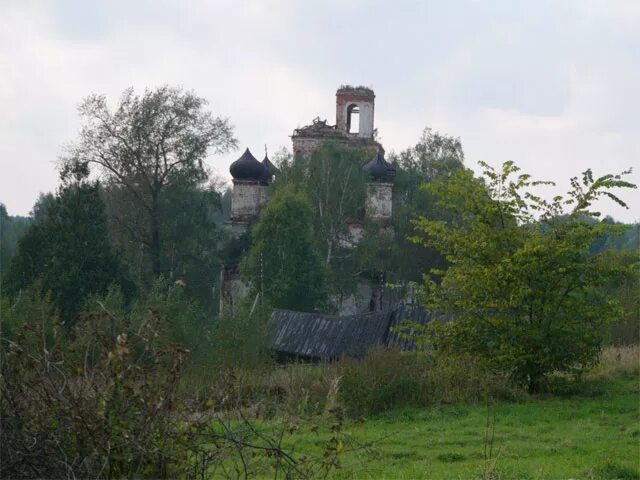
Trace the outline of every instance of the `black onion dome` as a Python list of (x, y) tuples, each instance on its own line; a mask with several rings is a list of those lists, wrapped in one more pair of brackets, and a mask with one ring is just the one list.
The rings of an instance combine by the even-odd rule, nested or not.
[(262, 182), (266, 184), (270, 183), (274, 174), (276, 170), (275, 166), (270, 161), (266, 153), (265, 156), (261, 163), (263, 166), (263, 173)]
[(237, 180), (245, 180), (262, 181), (264, 174), (264, 167), (251, 153), (248, 148), (247, 148), (241, 157), (230, 165), (230, 172), (233, 178)]
[(380, 151), (376, 157), (369, 162), (363, 167), (363, 171), (371, 176), (374, 181), (379, 181), (383, 182), (388, 181), (392, 181), (395, 176), (395, 167), (387, 162), (384, 158), (384, 154)]

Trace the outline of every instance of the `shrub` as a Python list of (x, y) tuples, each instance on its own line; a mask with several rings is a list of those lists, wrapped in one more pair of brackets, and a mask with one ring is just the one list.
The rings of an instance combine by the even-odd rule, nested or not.
[(509, 386), (509, 379), (504, 375), (494, 373), (478, 360), (468, 356), (447, 356), (437, 352), (425, 353), (405, 353), (381, 348), (370, 351), (363, 360), (345, 359), (339, 362), (338, 368), (342, 379), (340, 390), (340, 398), (349, 412), (354, 415), (377, 413), (402, 405), (411, 406), (423, 406), (446, 403), (483, 401), (490, 397), (510, 398), (518, 395), (519, 391)]
[[(104, 477), (144, 475), (166, 477), (177, 464), (183, 468), (187, 455), (179, 409), (175, 405), (175, 387), (188, 351), (179, 345), (172, 344), (162, 345), (157, 340), (163, 327), (161, 317), (150, 312), (145, 322), (137, 330), (131, 329), (128, 321), (115, 316), (106, 311), (100, 314), (93, 313), (81, 316), (68, 338), (64, 337), (55, 317), (30, 318), (22, 324), (11, 342), (3, 338), (2, 351), (1, 413), (3, 424), (0, 442), (4, 447), (0, 468), (1, 477)], [(53, 331), (49, 337), (44, 336), (47, 330)]]
[[(314, 478), (318, 472), (326, 473), (337, 465), (338, 456), (343, 453), (339, 417), (321, 457), (297, 460), (282, 448), (283, 439), (291, 432), (286, 425), (258, 429), (233, 402), (224, 416), (212, 415), (188, 396), (181, 396), (178, 388), (190, 351), (171, 339), (172, 321), (153, 307), (127, 314), (121, 311), (122, 300), (117, 291), (111, 291), (104, 300), (94, 299), (98, 307), (81, 315), (71, 330), (61, 328), (56, 316), (50, 312), (47, 300), (34, 295), (25, 299), (24, 308), (13, 325), (12, 338), (0, 337), (0, 417), (2, 421), (0, 432), (0, 478), (121, 478), (207, 478), (217, 471), (224, 477), (266, 475), (276, 478)], [(214, 383), (223, 386), (222, 395), (232, 396), (235, 379), (226, 377), (219, 370), (212, 370)]]
[(213, 327), (211, 349), (212, 362), (219, 366), (238, 368), (254, 368), (271, 364), (271, 356), (267, 348), (267, 325), (271, 310), (268, 305), (255, 304), (248, 298), (235, 310), (225, 309)]

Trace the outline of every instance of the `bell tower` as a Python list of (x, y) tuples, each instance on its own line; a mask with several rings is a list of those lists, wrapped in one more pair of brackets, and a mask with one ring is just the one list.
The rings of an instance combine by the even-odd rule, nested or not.
[(366, 87), (358, 87), (344, 86), (336, 91), (336, 129), (351, 136), (368, 139), (373, 139), (374, 127), (374, 112), (375, 96), (374, 91)]

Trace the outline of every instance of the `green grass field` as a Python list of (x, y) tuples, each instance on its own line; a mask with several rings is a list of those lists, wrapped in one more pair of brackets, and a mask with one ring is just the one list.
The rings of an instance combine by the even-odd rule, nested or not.
[[(373, 443), (371, 447), (348, 451), (341, 456), (341, 468), (332, 473), (331, 478), (407, 479), (412, 478), (518, 478), (639, 478), (640, 449), (639, 382), (636, 374), (595, 384), (590, 391), (572, 395), (532, 398), (523, 402), (499, 403), (489, 408), (485, 405), (461, 405), (416, 409), (399, 409), (359, 422), (347, 421), (342, 428), (348, 450), (359, 444)], [(326, 442), (328, 426), (321, 426), (318, 433), (305, 426), (284, 444), (298, 456), (320, 455)], [(485, 460), (485, 450), (490, 444), (485, 438), (491, 438), (491, 426), (487, 429), (487, 422), (494, 416), (493, 452), (489, 461)]]

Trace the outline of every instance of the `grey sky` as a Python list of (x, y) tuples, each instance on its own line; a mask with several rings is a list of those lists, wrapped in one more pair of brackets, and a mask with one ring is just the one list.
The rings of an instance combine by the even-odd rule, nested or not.
[[(0, 0), (0, 199), (11, 214), (27, 214), (40, 192), (54, 190), (57, 184), (56, 159), (65, 143), (73, 140), (79, 127), (75, 106), (90, 92), (104, 93), (114, 101), (128, 85), (140, 90), (166, 83), (181, 85), (208, 99), (213, 113), (230, 117), (241, 145), (261, 155), (265, 143), (272, 152), (290, 144), (288, 134), (318, 116), (334, 121), (334, 91), (342, 83), (369, 85), (376, 91), (376, 125), (386, 149), (398, 151), (415, 142), (425, 126), (462, 138), (468, 165), (475, 168), (479, 159), (495, 165), (513, 159), (528, 173), (559, 182), (558, 191), (564, 191), (570, 177), (591, 166), (597, 174), (615, 172), (634, 166), (633, 182), (640, 183), (640, 2), (635, 0), (523, 1), (388, 1), (358, 0), (314, 1), (162, 0), (58, 1)], [(626, 211), (606, 203), (602, 210), (623, 221), (640, 221), (640, 190), (622, 195), (632, 208)], [(226, 179), (228, 166), (241, 152), (209, 158), (209, 165)]]

